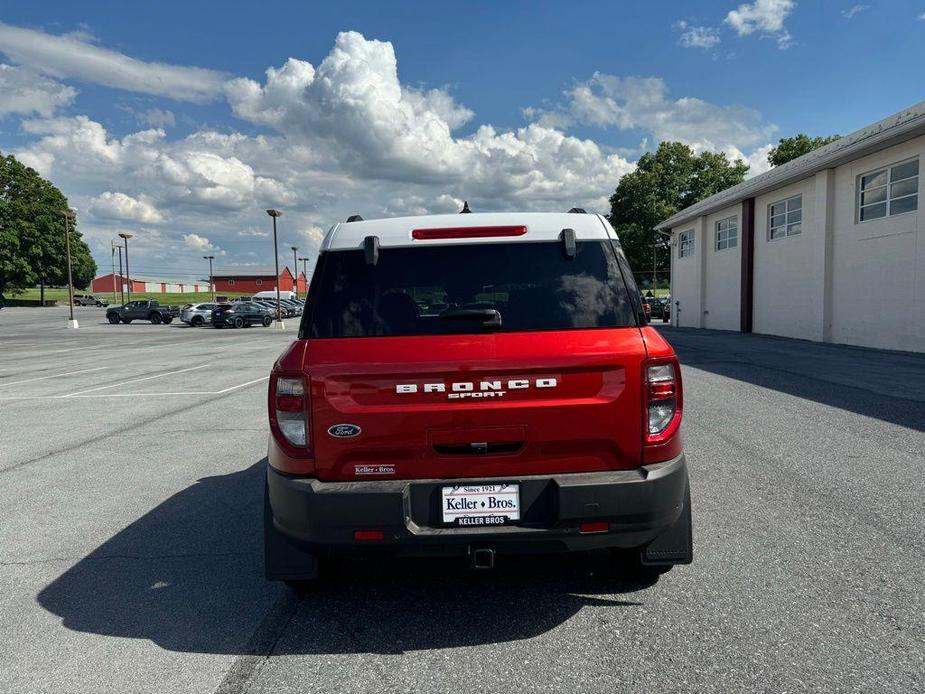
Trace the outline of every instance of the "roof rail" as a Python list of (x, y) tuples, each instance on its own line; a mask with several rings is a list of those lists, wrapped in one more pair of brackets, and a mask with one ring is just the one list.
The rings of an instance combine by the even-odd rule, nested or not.
[(574, 207), (570, 209), (569, 208), (568, 213), (584, 214), (588, 214), (584, 208)]
[(356, 215), (350, 215), (346, 220), (347, 223), (360, 221), (364, 221), (362, 216), (358, 214), (354, 214)]

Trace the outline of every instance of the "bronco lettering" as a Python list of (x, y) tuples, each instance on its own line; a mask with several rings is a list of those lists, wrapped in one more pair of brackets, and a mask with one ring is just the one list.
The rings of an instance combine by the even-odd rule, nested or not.
[(531, 388), (554, 388), (558, 386), (558, 379), (554, 377), (532, 379), (514, 378), (505, 381), (499, 380), (486, 380), (477, 382), (430, 383), (419, 384), (399, 384), (394, 387), (397, 394), (426, 393), (446, 393), (449, 387), (448, 399), (481, 398), (503, 397), (507, 390), (522, 390)]

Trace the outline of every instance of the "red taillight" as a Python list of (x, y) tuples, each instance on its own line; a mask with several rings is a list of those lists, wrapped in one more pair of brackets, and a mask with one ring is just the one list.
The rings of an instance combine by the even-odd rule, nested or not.
[(304, 400), (302, 396), (292, 395), (278, 395), (276, 409), (280, 411), (289, 412), (298, 412), (304, 410)]
[(644, 383), (645, 403), (644, 418), (645, 434), (644, 439), (646, 444), (662, 444), (676, 434), (680, 425), (682, 401), (679, 365), (675, 359), (658, 359), (645, 362)]
[(475, 238), (514, 236), (521, 236), (527, 234), (527, 226), (520, 225), (518, 226), (495, 226), (473, 227), (463, 227), (416, 229), (412, 230), (412, 238), (419, 240)]
[(609, 523), (605, 521), (601, 521), (599, 522), (589, 522), (581, 523), (579, 527), (579, 532), (582, 534), (590, 534), (607, 532), (609, 529)]
[(274, 429), (288, 445), (301, 449), (307, 449), (310, 445), (308, 427), (307, 398), (304, 381), (301, 376), (276, 376), (271, 379), (271, 401), (273, 410), (271, 420)]

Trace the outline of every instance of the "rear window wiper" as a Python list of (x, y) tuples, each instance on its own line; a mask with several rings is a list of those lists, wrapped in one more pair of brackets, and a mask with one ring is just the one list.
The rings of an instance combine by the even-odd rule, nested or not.
[(439, 318), (443, 320), (468, 320), (482, 323), (483, 327), (489, 328), (500, 329), (501, 325), (501, 313), (495, 309), (447, 309), (439, 314)]

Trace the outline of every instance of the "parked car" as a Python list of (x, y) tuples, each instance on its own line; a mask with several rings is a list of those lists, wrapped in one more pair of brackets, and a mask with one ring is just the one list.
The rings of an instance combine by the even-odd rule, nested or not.
[(87, 294), (75, 294), (73, 298), (73, 302), (75, 306), (81, 305), (82, 306), (87, 306), (108, 307), (109, 305), (108, 301), (103, 298), (98, 298), (93, 295)]
[[(474, 568), (492, 568), (496, 554), (610, 549), (618, 566), (651, 576), (692, 559), (690, 486), (680, 435), (682, 407), (681, 371), (672, 347), (639, 313), (638, 292), (616, 234), (604, 216), (590, 214), (474, 214), (350, 222), (333, 226), (324, 239), (300, 336), (282, 353), (270, 372), (268, 409), (270, 427), (264, 522), (266, 576), (296, 585), (315, 578), (327, 557), (368, 552), (466, 557)], [(423, 313), (415, 298), (434, 297)]]
[[(271, 299), (254, 297), (239, 297), (232, 303), (254, 303), (271, 311), (274, 316), (276, 312), (277, 304), (275, 297)], [(279, 309), (283, 318), (291, 317), (295, 315), (294, 308), (280, 299)]]
[(659, 300), (662, 304), (662, 321), (666, 323), (670, 321), (671, 309), (671, 303), (670, 298), (664, 297)]
[(281, 305), (288, 308), (292, 317), (301, 316), (303, 311), (303, 307), (295, 301), (291, 300), (281, 300)]
[(264, 308), (252, 302), (237, 302), (233, 304), (218, 306), (212, 311), (212, 325), (216, 328), (232, 327), (239, 328), (261, 325), (268, 327), (273, 321), (271, 314)]
[(668, 318), (667, 314), (668, 310), (667, 300), (654, 297), (647, 297), (645, 300), (650, 309), (650, 316), (652, 319), (659, 318), (663, 320), (663, 322), (667, 322)]
[[(255, 299), (253, 303), (259, 305), (269, 312), (272, 317), (276, 318), (277, 314), (277, 305), (275, 300), (271, 300)], [(291, 318), (297, 315), (296, 310), (293, 306), (289, 305), (282, 301), (279, 303), (280, 319), (285, 318)]]
[(652, 316), (651, 311), (651, 307), (646, 298), (646, 297), (640, 294), (640, 302), (646, 318), (647, 320), (651, 320)]
[[(271, 316), (277, 316), (277, 305), (275, 300), (254, 299), (253, 302), (263, 307), (271, 313)], [(279, 308), (280, 315), (279, 318), (293, 317), (293, 310), (281, 302)]]
[(181, 321), (194, 327), (200, 327), (207, 323), (211, 323), (212, 315), (212, 311), (219, 305), (215, 303), (200, 303), (198, 304), (189, 304), (182, 309), (180, 316)]
[(153, 324), (170, 323), (179, 316), (179, 308), (175, 306), (164, 306), (153, 300), (136, 300), (119, 307), (110, 307), (106, 314), (108, 320), (112, 325), (121, 322), (127, 324), (135, 320), (148, 320)]

